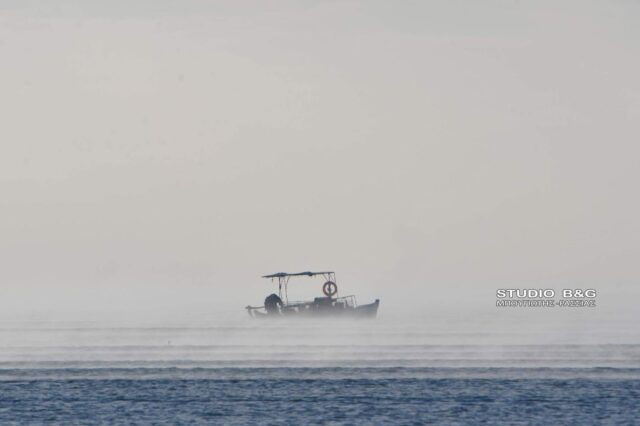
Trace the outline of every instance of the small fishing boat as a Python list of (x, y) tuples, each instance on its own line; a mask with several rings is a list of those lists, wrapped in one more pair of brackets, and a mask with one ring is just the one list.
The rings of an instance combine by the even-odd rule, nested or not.
[[(265, 278), (278, 281), (278, 294), (274, 293), (266, 297), (263, 306), (247, 306), (246, 309), (250, 316), (256, 318), (281, 317), (341, 317), (372, 318), (376, 317), (379, 304), (379, 298), (372, 303), (364, 305), (358, 305), (354, 295), (343, 296), (339, 297), (334, 271), (318, 272), (308, 272), (290, 273), (281, 272), (263, 276)], [(290, 277), (315, 277), (321, 275), (324, 279), (322, 286), (323, 297), (316, 297), (310, 301), (288, 301), (288, 285)]]

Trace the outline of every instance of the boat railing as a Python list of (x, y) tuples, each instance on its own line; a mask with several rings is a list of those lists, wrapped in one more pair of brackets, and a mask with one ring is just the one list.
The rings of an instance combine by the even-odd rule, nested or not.
[[(336, 302), (340, 303), (344, 303), (348, 307), (356, 307), (357, 303), (355, 295), (349, 295), (347, 296), (338, 297), (332, 299), (334, 303)], [(314, 305), (315, 301), (290, 301), (284, 305), (291, 308), (300, 307), (310, 305)]]
[(343, 301), (346, 305), (346, 306), (355, 308), (357, 305), (357, 303), (355, 295), (347, 295), (349, 296), (345, 296), (336, 298), (336, 301)]

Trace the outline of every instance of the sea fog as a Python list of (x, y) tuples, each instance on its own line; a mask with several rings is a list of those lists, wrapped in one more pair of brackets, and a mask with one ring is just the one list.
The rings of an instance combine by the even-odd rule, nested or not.
[(560, 424), (591, 424), (606, 421), (630, 424), (639, 414), (636, 402), (640, 394), (640, 337), (634, 321), (606, 307), (565, 311), (549, 309), (496, 308), (495, 303), (479, 309), (469, 305), (432, 307), (428, 312), (407, 301), (405, 309), (386, 305), (382, 296), (378, 319), (251, 319), (241, 306), (230, 309), (199, 301), (185, 311), (178, 298), (172, 307), (149, 302), (144, 310), (128, 310), (124, 302), (118, 311), (43, 311), (25, 316), (4, 314), (0, 334), (0, 421), (6, 424), (39, 423), (127, 424), (132, 421), (153, 424), (327, 424), (462, 424), (493, 423), (546, 425), (551, 416)]
[(105, 368), (225, 368), (229, 367), (272, 368), (278, 367), (297, 368), (339, 367), (376, 368), (402, 367), (421, 368), (443, 367), (452, 368), (640, 368), (640, 333), (629, 319), (610, 317), (589, 308), (575, 308), (571, 313), (550, 309), (492, 308), (492, 314), (462, 310), (454, 315), (449, 311), (421, 312), (386, 309), (383, 300), (377, 319), (301, 319), (281, 318), (253, 319), (241, 308), (224, 312), (196, 313), (177, 315), (169, 311), (164, 317), (128, 318), (124, 315), (107, 319), (5, 319), (0, 327), (0, 369), (10, 369)]

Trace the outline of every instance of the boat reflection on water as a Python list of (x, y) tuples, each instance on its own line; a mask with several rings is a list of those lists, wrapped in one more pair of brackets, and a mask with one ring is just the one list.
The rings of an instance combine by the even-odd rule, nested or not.
[[(272, 294), (266, 297), (263, 306), (246, 306), (247, 311), (252, 318), (298, 317), (317, 317), (321, 316), (334, 317), (375, 318), (379, 305), (379, 298), (370, 304), (358, 305), (354, 295), (337, 297), (338, 289), (334, 272), (330, 271), (322, 272), (308, 272), (286, 273), (282, 272), (263, 276), (263, 278), (278, 279), (278, 294)], [(310, 277), (323, 276), (325, 281), (322, 286), (324, 297), (316, 297), (310, 301), (289, 301), (287, 291), (289, 279), (293, 277), (301, 277), (303, 276)]]

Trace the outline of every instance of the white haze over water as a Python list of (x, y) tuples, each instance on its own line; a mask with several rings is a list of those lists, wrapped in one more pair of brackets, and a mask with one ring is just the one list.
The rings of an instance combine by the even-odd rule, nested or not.
[[(573, 378), (624, 379), (640, 378), (640, 345), (627, 343), (638, 340), (637, 332), (594, 328), (589, 334), (540, 327), (533, 323), (525, 329), (517, 326), (506, 327), (489, 319), (457, 322), (435, 315), (411, 318), (392, 318), (385, 316), (375, 321), (308, 320), (296, 322), (281, 320), (252, 321), (231, 315), (226, 318), (186, 324), (129, 324), (113, 321), (109, 324), (93, 322), (33, 323), (1, 327), (0, 332), (0, 380), (71, 379), (133, 379), (278, 379), (293, 375), (299, 379), (356, 377), (360, 379), (373, 378), (536, 378), (569, 379)], [(569, 322), (568, 328), (581, 330)]]

